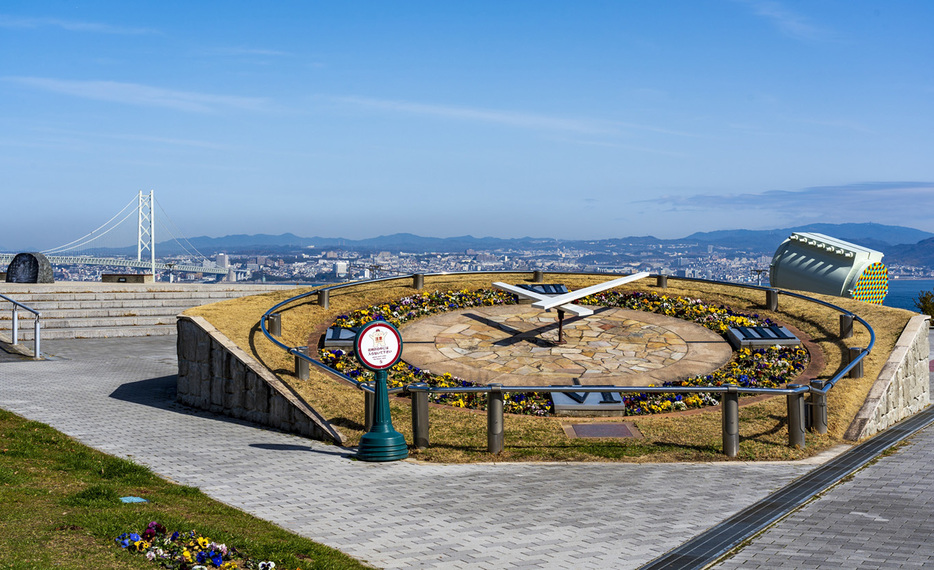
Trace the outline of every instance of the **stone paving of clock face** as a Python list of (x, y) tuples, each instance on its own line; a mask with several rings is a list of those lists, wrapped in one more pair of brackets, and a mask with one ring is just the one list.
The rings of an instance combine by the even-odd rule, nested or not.
[(709, 372), (722, 366), (731, 356), (732, 350), (720, 336), (704, 328), (681, 320), (654, 314), (617, 308), (598, 308), (592, 316), (580, 318), (569, 315), (564, 320), (564, 344), (558, 344), (558, 318), (556, 312), (543, 312), (528, 305), (510, 305), (462, 310), (422, 319), (402, 328), (404, 347), (403, 359), (410, 364), (439, 373), (444, 371), (478, 383), (499, 382), (511, 385), (571, 384), (576, 379), (585, 384), (641, 385)]

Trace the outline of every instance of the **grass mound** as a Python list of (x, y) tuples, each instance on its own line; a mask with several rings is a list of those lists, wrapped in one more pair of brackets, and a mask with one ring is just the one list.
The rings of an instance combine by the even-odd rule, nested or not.
[[(508, 416), (505, 423), (506, 449), (495, 457), (486, 452), (486, 414), (443, 406), (433, 406), (430, 411), (430, 448), (410, 454), (422, 460), (451, 462), (532, 460), (539, 461), (683, 461), (722, 460), (720, 408), (707, 409), (692, 415), (629, 417), (643, 435), (643, 439), (569, 439), (563, 427), (567, 424), (601, 420), (521, 416)], [(870, 323), (876, 334), (876, 347), (864, 362), (864, 378), (842, 380), (828, 396), (828, 435), (809, 434), (805, 450), (788, 448), (785, 401), (781, 396), (741, 407), (739, 460), (775, 460), (804, 458), (839, 443), (913, 312), (844, 299), (814, 295), (854, 312)], [(363, 433), (363, 393), (314, 368), (308, 381), (298, 380), (294, 375), (292, 358), (266, 339), (257, 326), (261, 315), (272, 305), (301, 293), (300, 289), (221, 302), (188, 311), (206, 318), (225, 335), (277, 374), (322, 415), (341, 429), (354, 445)], [(618, 293), (641, 291), (701, 299), (709, 306), (723, 306), (738, 312), (755, 313), (765, 319), (793, 326), (811, 338), (821, 352), (825, 364), (817, 378), (829, 379), (842, 367), (850, 346), (867, 346), (870, 335), (857, 325), (854, 338), (839, 340), (839, 313), (820, 305), (782, 295), (778, 311), (766, 311), (764, 293), (746, 288), (668, 279), (668, 288), (660, 289), (647, 279), (617, 288)], [(320, 308), (311, 296), (282, 310), (282, 341), (291, 346), (315, 345), (324, 329), (340, 317), (361, 308), (390, 302), (412, 294), (411, 278), (375, 283), (366, 283), (331, 292), (329, 309)], [(528, 273), (517, 274), (434, 276), (425, 277), (425, 291), (489, 289), (493, 281), (528, 282)], [(392, 400), (391, 411), (395, 428), (411, 441), (411, 411), (407, 400)], [(604, 281), (606, 276), (562, 275), (555, 278), (573, 290)]]

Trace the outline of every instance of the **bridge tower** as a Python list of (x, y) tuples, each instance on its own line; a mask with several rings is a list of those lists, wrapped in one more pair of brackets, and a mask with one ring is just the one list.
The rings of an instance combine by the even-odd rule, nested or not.
[(154, 205), (153, 192), (151, 189), (148, 196), (144, 195), (143, 191), (139, 191), (138, 204), (138, 244), (137, 261), (143, 261), (142, 256), (144, 251), (149, 250), (151, 273), (155, 278), (155, 243), (154, 232), (155, 212)]

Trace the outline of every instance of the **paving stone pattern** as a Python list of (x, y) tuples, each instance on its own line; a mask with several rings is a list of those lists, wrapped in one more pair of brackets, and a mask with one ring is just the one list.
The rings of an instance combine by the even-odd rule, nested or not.
[(198, 487), (211, 496), (382, 568), (636, 568), (809, 471), (811, 463), (748, 464), (740, 462), (701, 464), (535, 464), (434, 465), (405, 461), (386, 464), (353, 461), (352, 451), (178, 406), (174, 400), (176, 364), (174, 337), (57, 340), (42, 344), (45, 350), (61, 360), (0, 362), (0, 407), (51, 426), (105, 452), (132, 459), (177, 482)]
[(617, 308), (599, 308), (593, 316), (565, 318), (563, 328), (564, 344), (558, 344), (557, 312), (544, 312), (526, 304), (473, 308), (424, 318), (402, 328), (401, 332), (406, 344), (403, 359), (410, 364), (438, 373), (448, 372), (472, 381), (487, 382), (494, 381), (509, 385), (549, 385), (572, 384), (575, 379), (583, 384), (640, 385), (712, 372), (728, 361), (732, 353), (731, 346), (716, 334), (700, 326), (662, 315)]
[[(934, 463), (934, 425), (916, 434), (894, 454), (883, 457), (856, 473), (852, 477), (776, 524), (731, 558), (715, 567), (721, 569), (822, 568), (875, 569), (917, 568), (934, 567), (934, 474), (930, 468)], [(934, 353), (934, 334), (930, 334), (929, 341)], [(934, 368), (930, 377), (934, 385)]]

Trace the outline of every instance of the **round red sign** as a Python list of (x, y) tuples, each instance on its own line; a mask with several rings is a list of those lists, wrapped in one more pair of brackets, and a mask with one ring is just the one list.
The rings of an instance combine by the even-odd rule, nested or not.
[(402, 341), (401, 336), (397, 329), (387, 322), (381, 321), (375, 321), (363, 326), (358, 332), (355, 341), (355, 350), (358, 360), (367, 368), (374, 371), (387, 369), (394, 365), (400, 359), (402, 351)]

